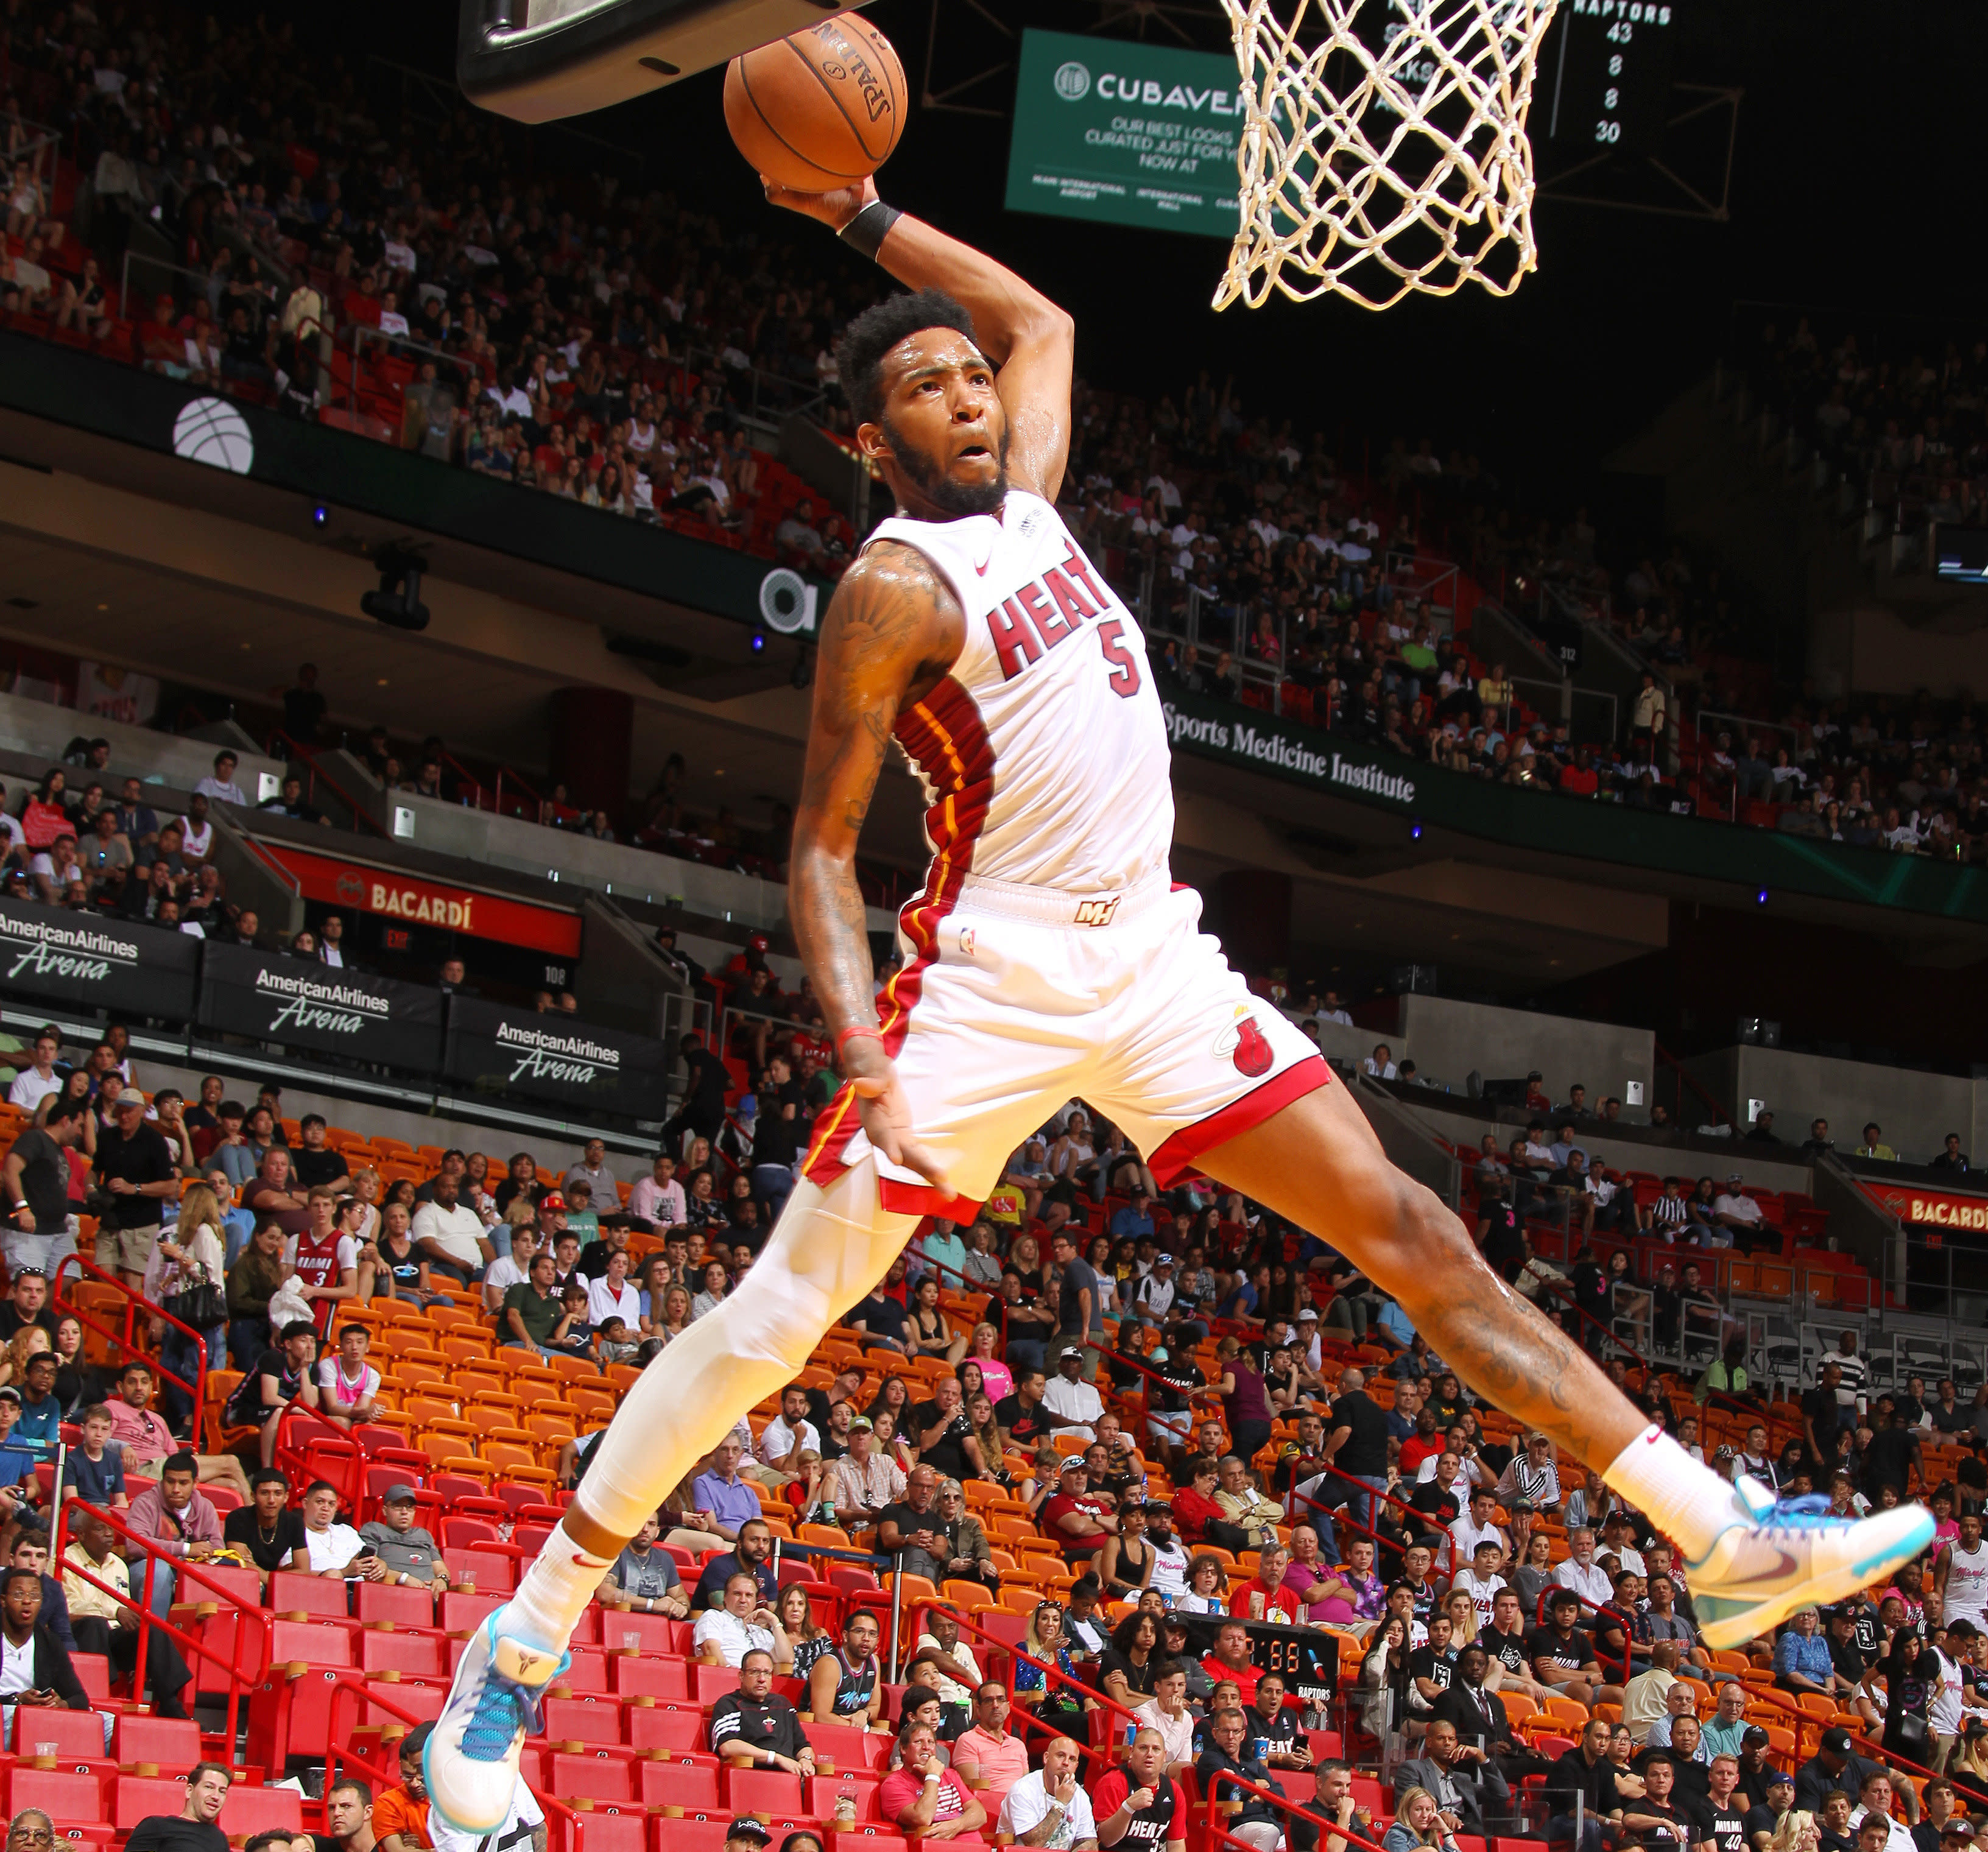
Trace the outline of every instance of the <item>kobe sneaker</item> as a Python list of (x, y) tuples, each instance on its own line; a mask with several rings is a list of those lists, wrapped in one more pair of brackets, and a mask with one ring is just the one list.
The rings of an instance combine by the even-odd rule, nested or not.
[(1935, 1519), (1924, 1506), (1904, 1505), (1860, 1519), (1830, 1515), (1827, 1499), (1817, 1495), (1780, 1502), (1760, 1482), (1742, 1474), (1733, 1482), (1741, 1512), (1699, 1560), (1688, 1563), (1691, 1593), (1706, 1644), (1716, 1650), (1738, 1649), (1804, 1607), (1829, 1604), (1888, 1578), (1897, 1567), (1920, 1555), (1934, 1539)]
[(483, 1835), (501, 1827), (511, 1810), (519, 1776), (521, 1746), (525, 1737), (539, 1730), (544, 1690), (572, 1663), (570, 1653), (549, 1651), (505, 1632), (508, 1607), (493, 1610), (467, 1641), (449, 1695), (423, 1752), (424, 1777), (430, 1802), (451, 1825), (464, 1833)]

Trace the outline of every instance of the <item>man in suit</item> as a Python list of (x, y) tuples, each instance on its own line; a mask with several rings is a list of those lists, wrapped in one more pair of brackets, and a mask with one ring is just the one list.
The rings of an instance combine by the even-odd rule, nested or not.
[(1423, 1788), (1435, 1798), (1445, 1830), (1480, 1835), (1503, 1829), (1511, 1814), (1512, 1790), (1489, 1751), (1462, 1744), (1456, 1726), (1447, 1721), (1432, 1720), (1425, 1729), (1422, 1757), (1402, 1762), (1395, 1770), (1393, 1785), (1398, 1795), (1412, 1786)]
[[(74, 1670), (69, 1654), (42, 1620), (42, 1590), (41, 1576), (31, 1569), (15, 1566), (0, 1574), (0, 1636), (4, 1636), (5, 1651), (0, 1653), (0, 1684), (6, 1685), (6, 1702), (26, 1706), (86, 1711), (92, 1706)], [(25, 1661), (29, 1682), (24, 1688), (13, 1688), (14, 1669)]]
[(1482, 1747), (1507, 1785), (1515, 1785), (1527, 1775), (1543, 1774), (1549, 1765), (1513, 1735), (1502, 1697), (1484, 1685), (1490, 1661), (1484, 1648), (1474, 1644), (1465, 1647), (1459, 1655), (1456, 1679), (1432, 1705), (1431, 1719), (1448, 1723), (1465, 1748)]

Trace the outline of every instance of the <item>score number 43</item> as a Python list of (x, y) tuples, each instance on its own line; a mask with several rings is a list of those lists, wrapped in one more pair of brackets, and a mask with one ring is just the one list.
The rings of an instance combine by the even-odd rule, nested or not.
[[(1622, 131), (1620, 122), (1604, 118), (1597, 123), (1594, 138), (1598, 144), (1608, 144), (1618, 142)], [(1629, 43), (1634, 34), (1631, 22), (1619, 21), (1611, 25), (1606, 35), (1609, 42), (1619, 45)], [(1624, 67), (1624, 57), (1618, 51), (1608, 57), (1608, 73), (1611, 80), (1621, 77)], [(1612, 111), (1619, 106), (1620, 90), (1612, 81), (1604, 93), (1604, 107)]]

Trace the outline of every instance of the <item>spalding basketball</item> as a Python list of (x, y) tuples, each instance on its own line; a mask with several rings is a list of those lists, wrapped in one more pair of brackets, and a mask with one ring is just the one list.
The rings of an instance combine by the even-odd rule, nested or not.
[(731, 59), (726, 74), (723, 104), (729, 130), (742, 155), (755, 170), (778, 185), (805, 192), (829, 192), (854, 184), (874, 172), (891, 154), (902, 130), (906, 94), (904, 71), (893, 47), (881, 32), (857, 15), (845, 15)]

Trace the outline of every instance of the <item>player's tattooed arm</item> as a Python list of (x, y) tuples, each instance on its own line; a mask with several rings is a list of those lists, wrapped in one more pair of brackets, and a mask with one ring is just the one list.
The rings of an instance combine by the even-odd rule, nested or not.
[[(901, 714), (931, 693), (956, 661), (965, 637), (964, 616), (947, 583), (917, 549), (887, 542), (869, 548), (844, 576), (827, 613), (816, 671), (813, 713), (790, 863), (789, 910), (800, 952), (833, 1033), (877, 1021), (866, 910), (854, 863), (858, 841)], [(860, 1036), (843, 1046), (840, 1066), (857, 1093), (864, 1131), (883, 1154), (945, 1188), (943, 1171), (915, 1137), (904, 1090), (880, 1039)]]
[(867, 549), (846, 573), (828, 608), (816, 669), (813, 713), (790, 866), (790, 910), (802, 960), (820, 999), (830, 1031), (876, 1021), (865, 906), (854, 867), (858, 839), (892, 743), (899, 713), (931, 692), (950, 668), (964, 640), (964, 617), (946, 582), (916, 549), (882, 542)]

